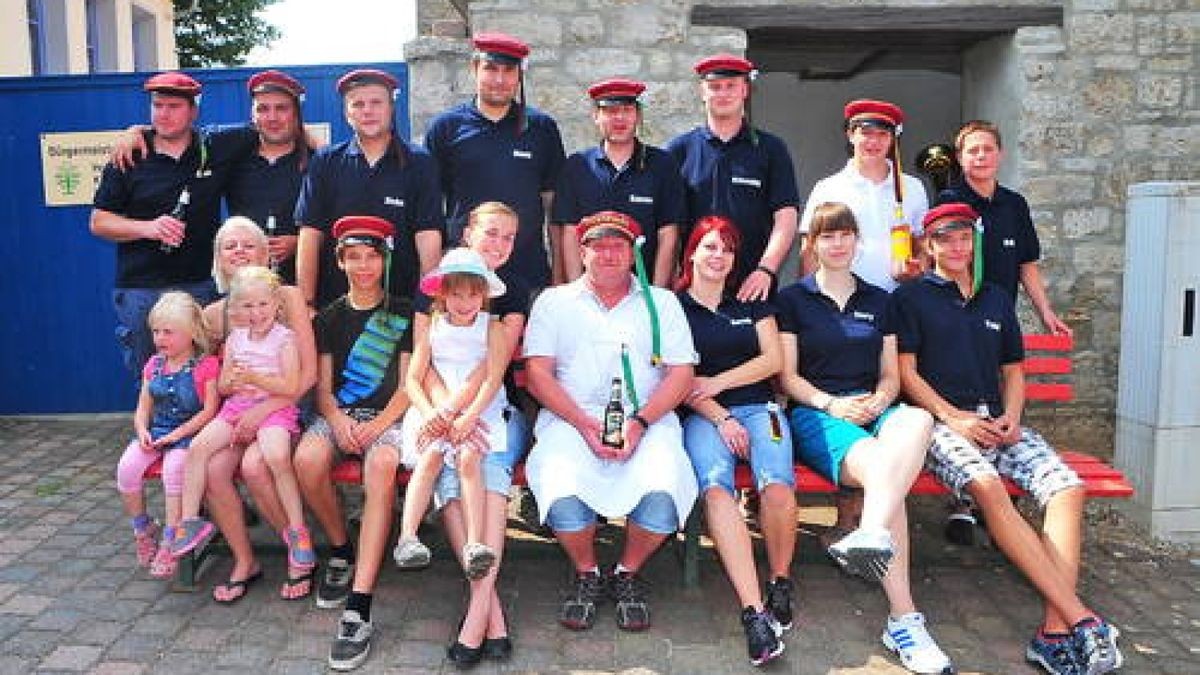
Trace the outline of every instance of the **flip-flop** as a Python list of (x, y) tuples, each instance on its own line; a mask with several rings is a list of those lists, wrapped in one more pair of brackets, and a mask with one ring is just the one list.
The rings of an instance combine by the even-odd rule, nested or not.
[[(212, 595), (213, 600), (219, 604), (233, 604), (239, 601), (246, 596), (251, 586), (262, 578), (264, 572), (260, 568), (242, 580), (234, 580), (231, 578), (225, 582), (214, 587)], [(229, 593), (236, 593), (231, 597), (222, 600), (216, 596), (217, 589), (224, 589)]]
[[(289, 574), (280, 589), (280, 598), (287, 601), (295, 601), (305, 599), (311, 595), (313, 591), (313, 582), (316, 570), (316, 566), (309, 568), (300, 575), (294, 577)], [(302, 594), (294, 596), (290, 596), (284, 595), (283, 590), (286, 588), (291, 589), (301, 584), (307, 584), (307, 590)]]

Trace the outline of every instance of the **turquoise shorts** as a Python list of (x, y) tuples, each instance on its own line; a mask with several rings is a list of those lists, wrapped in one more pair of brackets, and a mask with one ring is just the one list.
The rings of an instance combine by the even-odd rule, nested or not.
[(840, 470), (847, 454), (856, 443), (866, 438), (877, 437), (880, 429), (888, 417), (905, 404), (897, 404), (886, 409), (873, 421), (864, 427), (859, 426), (818, 409), (798, 404), (789, 414), (797, 459), (835, 484), (840, 485)]

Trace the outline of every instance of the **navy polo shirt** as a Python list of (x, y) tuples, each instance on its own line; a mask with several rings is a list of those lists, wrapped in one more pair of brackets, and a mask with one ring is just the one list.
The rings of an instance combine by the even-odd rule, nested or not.
[[(307, 161), (311, 153), (297, 149), (272, 161), (255, 152), (235, 166), (226, 194), (226, 202), (229, 214), (247, 217), (256, 222), (268, 236), (297, 235), (294, 215), (296, 202), (301, 188), (304, 170), (301, 165), (302, 156)], [(281, 265), (280, 272), (288, 284), (295, 281), (295, 262), (293, 257)], [(267, 231), (267, 221), (274, 215), (275, 228), (273, 232)]]
[(545, 214), (540, 192), (552, 191), (565, 156), (561, 136), (553, 118), (531, 107), (525, 107), (526, 129), (518, 129), (518, 106), (514, 104), (503, 118), (494, 122), (482, 114), (472, 101), (446, 110), (431, 121), (425, 136), (425, 146), (437, 162), (447, 211), (447, 245), (458, 245), (470, 211), (484, 201), (500, 201), (515, 209), (520, 219), (513, 255), (504, 267), (517, 273), (533, 288), (541, 289), (550, 283), (550, 270), (543, 236)]
[(191, 144), (178, 159), (153, 151), (153, 132), (146, 132), (145, 139), (150, 153), (124, 172), (110, 163), (103, 170), (93, 201), (95, 207), (130, 219), (151, 220), (172, 211), (184, 186), (189, 189), (190, 201), (185, 214), (186, 231), (182, 244), (171, 252), (162, 252), (160, 241), (144, 239), (116, 243), (116, 288), (161, 288), (204, 281), (211, 275), (213, 240), (220, 223), (220, 201), (236, 161), (252, 152), (257, 145), (257, 136), (252, 131), (229, 135), (223, 142), (213, 143), (206, 134), (194, 130)]
[(991, 199), (980, 195), (964, 181), (945, 189), (939, 194), (938, 203), (961, 202), (969, 204), (981, 216), (984, 228), (983, 240), (984, 280), (994, 283), (1004, 290), (1015, 300), (1019, 281), (1021, 265), (1039, 260), (1041, 256), (1040, 242), (1032, 220), (1028, 203), (1019, 193), (999, 185)]
[[(715, 312), (698, 302), (685, 290), (677, 293), (690, 328), (699, 359), (695, 372), (698, 376), (711, 377), (741, 365), (762, 354), (756, 327), (757, 323), (774, 315), (774, 307), (764, 302), (742, 302), (733, 297), (724, 297)], [(722, 391), (715, 400), (726, 408), (749, 404), (762, 404), (774, 399), (769, 379)]]
[(642, 144), (639, 140), (633, 155), (623, 168), (615, 167), (599, 146), (575, 153), (567, 158), (560, 175), (555, 193), (552, 221), (557, 224), (576, 224), (586, 216), (605, 210), (619, 211), (635, 219), (641, 227), (646, 238), (643, 248), (644, 259), (649, 270), (653, 269), (657, 248), (657, 229), (667, 225), (686, 226), (687, 216), (683, 182), (674, 159), (660, 148)]
[(690, 232), (690, 225), (702, 216), (715, 214), (729, 217), (741, 232), (743, 243), (737, 259), (734, 282), (739, 284), (759, 263), (772, 230), (774, 214), (779, 208), (800, 206), (792, 159), (784, 142), (775, 135), (743, 125), (742, 129), (726, 143), (705, 126), (700, 126), (671, 140), (665, 148), (679, 163), (686, 188), (688, 215), (684, 241)]
[(779, 291), (775, 299), (779, 314), (780, 331), (796, 335), (799, 347), (799, 375), (820, 390), (835, 396), (872, 392), (876, 389), (880, 378), (880, 363), (884, 336), (894, 333), (889, 310), (890, 296), (886, 291), (855, 276), (856, 288), (842, 309), (818, 287), (814, 275), (810, 275)]
[(1012, 300), (999, 286), (985, 282), (973, 299), (965, 300), (954, 282), (930, 272), (919, 278), (902, 285), (893, 292), (893, 319), (896, 323), (899, 352), (915, 354), (918, 374), (943, 398), (958, 409), (975, 411), (980, 402), (986, 402), (994, 416), (1003, 414), (1003, 405), (999, 374), (1002, 365), (1020, 362), (1024, 357), (1021, 331)]
[[(369, 215), (384, 218), (394, 226), (396, 232), (391, 264), (389, 294), (410, 299), (415, 292), (420, 270), (420, 261), (416, 249), (415, 234), (422, 231), (442, 231), (443, 218), (436, 165), (426, 151), (396, 138), (395, 142), (374, 166), (369, 165), (355, 139), (321, 148), (311, 158), (295, 209), (295, 223), (317, 229), (324, 233), (317, 289), (317, 306), (322, 307), (346, 292), (348, 285), (344, 273), (337, 267), (332, 226), (340, 217), (348, 215)], [(396, 144), (404, 144), (404, 156), (400, 158)]]

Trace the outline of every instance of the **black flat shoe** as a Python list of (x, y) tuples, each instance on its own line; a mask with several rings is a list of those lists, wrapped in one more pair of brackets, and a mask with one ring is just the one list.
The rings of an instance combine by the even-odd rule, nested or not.
[(473, 648), (469, 647), (456, 640), (447, 648), (447, 659), (459, 669), (468, 669), (474, 667), (482, 660), (484, 653), (484, 649), (483, 645)]
[(495, 660), (506, 660), (510, 658), (513, 651), (513, 644), (511, 640), (508, 636), (497, 638), (486, 638), (482, 644), (483, 656), (488, 659)]

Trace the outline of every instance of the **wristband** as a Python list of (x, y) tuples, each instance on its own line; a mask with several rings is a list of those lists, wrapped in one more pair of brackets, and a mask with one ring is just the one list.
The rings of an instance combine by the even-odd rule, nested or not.
[(777, 278), (776, 272), (772, 270), (764, 265), (761, 264), (756, 266), (756, 271), (761, 271), (769, 275), (774, 282)]
[(648, 421), (638, 413), (636, 413), (632, 415), (631, 414), (630, 419), (638, 423), (643, 427), (643, 431), (648, 430), (650, 425)]
[(822, 411), (828, 411), (834, 399), (832, 395), (821, 393), (812, 400), (812, 407)]

